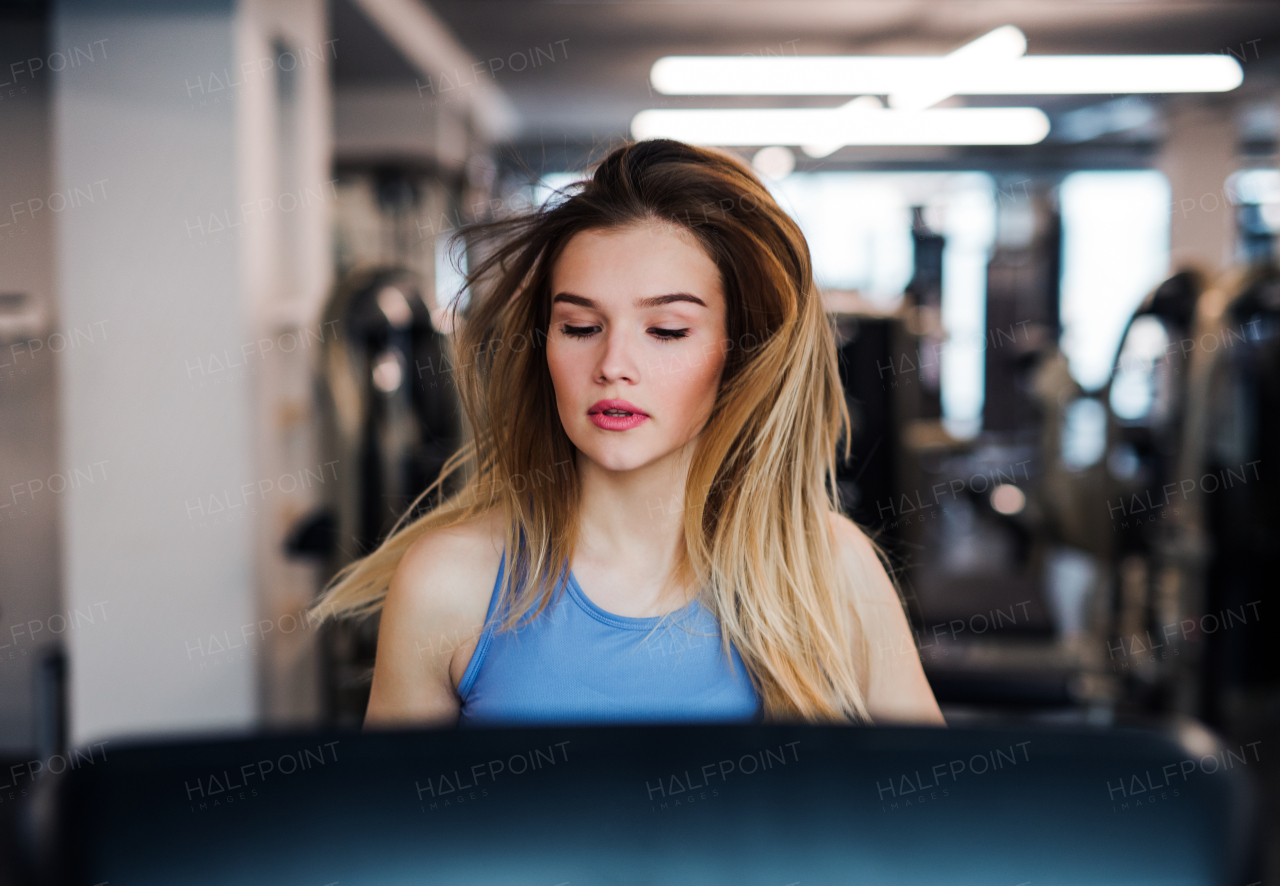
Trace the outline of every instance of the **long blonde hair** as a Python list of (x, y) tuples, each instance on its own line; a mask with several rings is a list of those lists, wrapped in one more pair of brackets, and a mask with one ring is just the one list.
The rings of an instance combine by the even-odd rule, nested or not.
[[(719, 620), (725, 651), (734, 644), (761, 695), (766, 720), (846, 721), (869, 720), (865, 704), (868, 654), (855, 588), (872, 578), (867, 563), (851, 575), (829, 525), (829, 512), (840, 510), (835, 486), (836, 446), (843, 432), (845, 459), (849, 453), (849, 416), (839, 376), (835, 341), (813, 280), (809, 251), (802, 232), (743, 163), (727, 155), (666, 139), (628, 144), (609, 153), (588, 180), (532, 213), (468, 229), (473, 244), (491, 245), (466, 282), (471, 296), (464, 323), (455, 325), (456, 379), (472, 438), (448, 461), (436, 482), (418, 500), (438, 490), (436, 506), (410, 521), (417, 500), (375, 550), (338, 572), (314, 608), (325, 615), (356, 616), (379, 611), (402, 555), (422, 535), (504, 507), (507, 520), (501, 600), (512, 604), (501, 629), (548, 605), (574, 550), (578, 526), (579, 481), (572, 444), (558, 419), (550, 376), (542, 349), (550, 325), (550, 271), (569, 238), (580, 232), (654, 221), (676, 224), (693, 234), (719, 268), (727, 303), (728, 352), (714, 409), (695, 444), (686, 485), (677, 581), (704, 589), (704, 600)], [(442, 484), (458, 470), (467, 478), (459, 490), (445, 497)]]

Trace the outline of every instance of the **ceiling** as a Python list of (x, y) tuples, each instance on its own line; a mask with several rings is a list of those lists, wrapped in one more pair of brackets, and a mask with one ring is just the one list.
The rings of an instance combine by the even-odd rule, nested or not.
[[(1028, 36), (1028, 54), (1089, 53), (1198, 53), (1231, 51), (1245, 58), (1246, 82), (1229, 100), (1280, 103), (1280, 2), (1146, 2), (1139, 0), (760, 0), (649, 2), (642, 0), (571, 0), (567, 2), (530, 2), (526, 0), (432, 0), (430, 6), (476, 59), (505, 59), (540, 48), (540, 65), (516, 72), (508, 64), (492, 76), (521, 115), (517, 149), (533, 166), (577, 167), (591, 151), (627, 135), (631, 116), (646, 107), (782, 106), (834, 106), (846, 100), (839, 97), (782, 98), (672, 97), (650, 91), (648, 69), (659, 56), (674, 54), (943, 54), (1000, 25), (1015, 24)], [(1151, 128), (1109, 136), (1081, 145), (1065, 145), (1051, 141), (1035, 148), (890, 150), (846, 148), (818, 164), (831, 169), (850, 164), (930, 166), (1060, 164), (1140, 165), (1152, 146)], [(1102, 100), (1098, 96), (964, 99), (967, 104), (1037, 104), (1053, 117)], [(339, 77), (373, 80), (406, 77), (393, 61), (372, 59), (360, 64), (354, 53)], [(369, 41), (343, 0), (336, 0), (335, 27), (351, 31), (350, 49)]]

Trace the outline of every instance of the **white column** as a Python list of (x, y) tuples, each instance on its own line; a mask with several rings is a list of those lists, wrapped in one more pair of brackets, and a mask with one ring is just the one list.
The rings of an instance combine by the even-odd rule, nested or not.
[[(317, 197), (285, 218), (279, 170), (297, 168), (303, 186), (318, 194), (329, 179), (327, 79), (334, 46), (324, 46), (324, 6), (317, 0), (269, 3), (58, 0), (54, 13), (54, 47), (99, 46), (106, 58), (59, 72), (55, 100), (55, 186), (60, 189), (102, 182), (97, 201), (61, 211), (56, 218), (58, 301), (63, 326), (107, 325), (107, 343), (63, 353), (59, 388), (63, 462), (101, 465), (101, 477), (65, 494), (63, 556), (66, 608), (87, 612), (103, 601), (106, 618), (68, 630), (72, 740), (80, 743), (111, 735), (247, 727), (261, 720), (259, 660), (268, 643), (260, 622), (275, 619), (280, 602), (265, 592), (269, 580), (305, 586), (298, 574), (281, 576), (278, 527), (298, 504), (261, 483), (308, 466), (309, 453), (280, 464), (281, 450), (297, 441), (263, 418), (289, 411), (278, 390), (294, 384), (311, 350), (272, 365), (261, 343), (313, 322), (328, 283), (327, 216), (333, 198)], [(312, 65), (299, 69), (297, 156), (280, 160), (276, 41), (312, 52)]]

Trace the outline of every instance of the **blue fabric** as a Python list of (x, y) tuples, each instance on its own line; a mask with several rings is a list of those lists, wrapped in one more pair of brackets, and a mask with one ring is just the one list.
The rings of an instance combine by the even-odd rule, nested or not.
[(552, 601), (537, 618), (508, 631), (495, 631), (495, 607), (504, 572), (500, 565), (483, 632), (457, 690), (462, 700), (459, 728), (475, 725), (509, 725), (669, 722), (761, 722), (760, 698), (736, 649), (731, 647), (731, 662), (723, 653), (717, 618), (697, 599), (680, 610), (660, 617), (636, 618), (608, 613), (586, 597), (571, 570), (563, 570)]

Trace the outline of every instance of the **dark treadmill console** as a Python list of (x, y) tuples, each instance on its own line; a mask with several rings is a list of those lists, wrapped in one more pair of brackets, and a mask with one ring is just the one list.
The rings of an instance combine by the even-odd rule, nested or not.
[(61, 775), (43, 778), (25, 827), (38, 882), (143, 886), (259, 884), (310, 886), (389, 884), (572, 886), (583, 884), (722, 884), (772, 886), (824, 884), (981, 884), (993, 886), (1099, 883), (1192, 884), (1248, 883), (1253, 831), (1250, 777), (1259, 748), (1225, 746), (1196, 726), (1172, 731), (1009, 728), (969, 730), (754, 725), (601, 727), (291, 734), (212, 741), (101, 745)]

